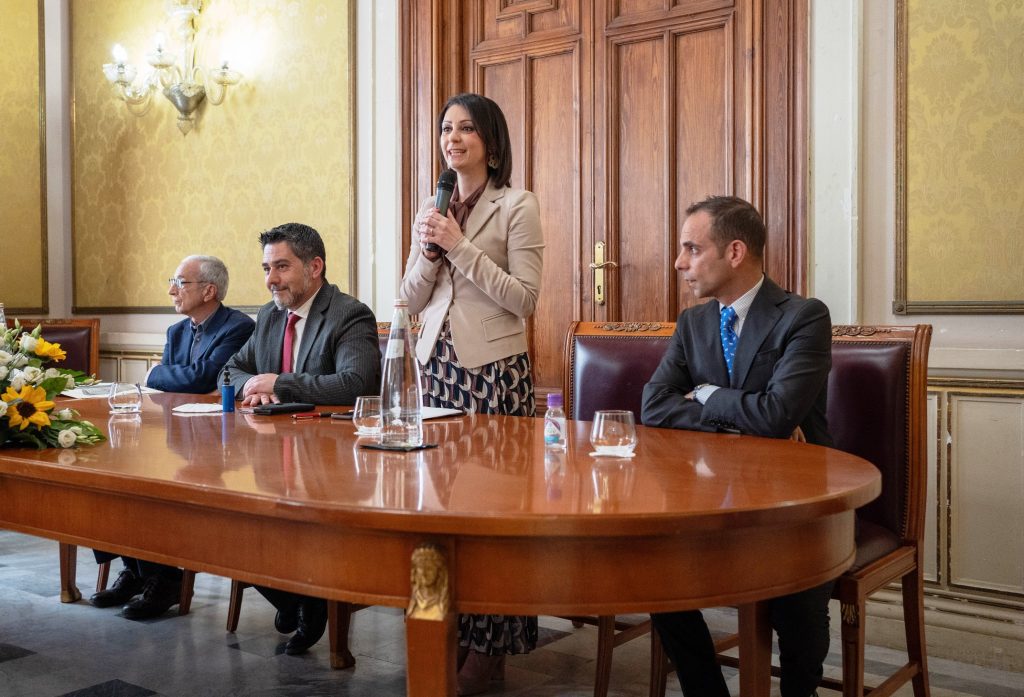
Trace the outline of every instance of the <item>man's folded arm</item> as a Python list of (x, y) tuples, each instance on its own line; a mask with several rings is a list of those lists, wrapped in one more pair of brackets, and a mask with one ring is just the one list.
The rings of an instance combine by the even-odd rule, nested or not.
[(218, 338), (213, 350), (204, 359), (185, 365), (168, 365), (162, 364), (154, 367), (147, 381), (147, 386), (165, 391), (194, 393), (199, 394), (211, 392), (217, 388), (219, 375), (228, 360), (245, 344), (252, 332), (253, 324), (240, 324), (229, 331), (223, 336)]
[(644, 387), (642, 400), (641, 421), (644, 425), (669, 428), (676, 428), (692, 430), (716, 430), (701, 423), (702, 405), (687, 396), (695, 386), (679, 337), (679, 327), (671, 339), (665, 355), (648, 383)]

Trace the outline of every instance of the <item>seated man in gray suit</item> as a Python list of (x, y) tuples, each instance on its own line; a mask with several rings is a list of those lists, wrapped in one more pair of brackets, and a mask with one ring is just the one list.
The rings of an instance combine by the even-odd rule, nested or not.
[[(359, 395), (379, 394), (381, 361), (374, 314), (367, 306), (325, 281), (325, 246), (318, 232), (310, 226), (290, 222), (260, 234), (266, 285), (274, 299), (261, 308), (257, 316), (255, 332), (241, 349), (228, 361), (226, 368), (243, 406), (298, 401), (334, 405), (351, 405)], [(301, 654), (318, 641), (325, 629), (327, 616), (325, 601), (269, 588), (256, 587), (278, 610), (274, 625), (281, 633), (295, 632), (284, 648), (288, 655)]]
[[(723, 196), (709, 198), (688, 207), (681, 232), (681, 251), (674, 265), (697, 298), (714, 299), (681, 312), (664, 358), (643, 391), (642, 418), (645, 425), (707, 431), (727, 431), (831, 445), (826, 418), (827, 383), (831, 357), (831, 321), (825, 304), (783, 290), (762, 273), (765, 227), (757, 210), (741, 199)], [(829, 583), (770, 601), (770, 621), (779, 637), (782, 697), (808, 697), (815, 693), (829, 645), (828, 602), (833, 584)], [(675, 665), (685, 697), (728, 697), (729, 692), (715, 658), (713, 642), (699, 610), (651, 615), (667, 653)]]

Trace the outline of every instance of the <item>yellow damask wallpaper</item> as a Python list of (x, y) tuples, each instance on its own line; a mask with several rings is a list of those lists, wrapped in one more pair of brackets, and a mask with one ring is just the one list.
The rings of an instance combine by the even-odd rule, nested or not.
[(199, 20), (196, 63), (217, 66), (224, 57), (245, 76), (243, 82), (230, 90), (222, 106), (201, 105), (194, 130), (184, 137), (176, 127), (176, 109), (157, 91), (148, 114), (137, 118), (115, 97), (102, 72), (115, 43), (122, 44), (141, 75), (150, 69), (143, 56), (153, 49), (155, 32), (164, 31), (173, 50), (180, 51), (162, 0), (109, 0), (71, 4), (74, 135), (73, 228), (75, 309), (86, 312), (155, 309), (170, 311), (166, 282), (182, 258), (190, 254), (213, 254), (225, 260), (231, 276), (228, 305), (255, 307), (269, 300), (263, 281), (258, 233), (290, 220), (311, 225), (321, 232), (327, 247), (327, 278), (346, 291), (351, 281), (352, 191), (351, 4), (350, 0), (207, 0)]
[(0, 241), (6, 258), (0, 280), (0, 300), (8, 310), (38, 312), (46, 308), (45, 223), (45, 202), (42, 163), (42, 126), (40, 36), (41, 9), (38, 0), (0, 0), (0, 108), (0, 209)]
[(1024, 64), (1024, 2), (1003, 0), (907, 0), (907, 70), (906, 74), (907, 162), (907, 297), (908, 301), (1024, 303)]

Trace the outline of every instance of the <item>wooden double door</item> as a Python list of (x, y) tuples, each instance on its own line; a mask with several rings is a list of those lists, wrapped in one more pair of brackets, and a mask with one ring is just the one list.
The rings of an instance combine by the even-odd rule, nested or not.
[(766, 272), (787, 288), (804, 291), (806, 0), (403, 0), (404, 230), (408, 233), (417, 200), (432, 191), (438, 170), (436, 116), (447, 97), (462, 90), (483, 93), (498, 102), (508, 119), (515, 156), (511, 184), (537, 193), (546, 243), (541, 301), (531, 321), (531, 348), (536, 382), (542, 393), (562, 386), (562, 354), (566, 328), (571, 321), (672, 320), (695, 301), (673, 268), (685, 207), (709, 194), (732, 193), (752, 201), (765, 216), (769, 232)]

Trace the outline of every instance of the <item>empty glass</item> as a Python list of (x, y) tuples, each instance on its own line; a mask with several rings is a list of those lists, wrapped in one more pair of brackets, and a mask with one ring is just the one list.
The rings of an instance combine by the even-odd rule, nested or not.
[(353, 422), (356, 427), (356, 433), (360, 436), (366, 436), (379, 437), (381, 433), (381, 398), (377, 396), (359, 396), (356, 400), (353, 415)]
[(141, 386), (137, 383), (133, 384), (120, 382), (115, 382), (111, 384), (108, 395), (108, 403), (110, 407), (110, 413), (115, 414), (125, 414), (140, 413), (142, 404), (142, 395)]
[(636, 434), (633, 415), (631, 411), (608, 410), (595, 412), (591, 433), (590, 441), (595, 450), (591, 455), (600, 456), (623, 457), (632, 457), (636, 442)]

